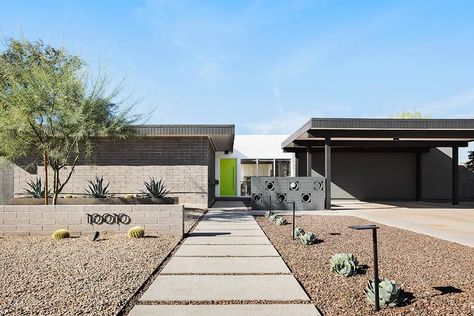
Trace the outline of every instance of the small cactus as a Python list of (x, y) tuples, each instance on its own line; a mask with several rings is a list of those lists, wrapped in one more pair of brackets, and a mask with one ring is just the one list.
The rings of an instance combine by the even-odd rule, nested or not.
[(52, 234), (52, 238), (55, 240), (60, 240), (65, 238), (69, 238), (70, 236), (70, 234), (68, 230), (66, 229), (58, 229)]
[(288, 222), (285, 218), (278, 216), (274, 219), (274, 223), (278, 225), (284, 225), (288, 224)]
[(301, 243), (305, 245), (309, 245), (314, 244), (317, 240), (317, 238), (315, 234), (311, 232), (305, 232), (304, 234), (300, 234), (298, 237), (298, 239)]
[(135, 226), (135, 227), (130, 228), (127, 233), (128, 237), (133, 238), (143, 238), (145, 234), (145, 231), (143, 227), (139, 226)]
[(355, 275), (357, 273), (358, 263), (357, 259), (350, 253), (338, 253), (331, 257), (330, 262), (330, 267), (331, 271), (339, 275), (347, 277)]

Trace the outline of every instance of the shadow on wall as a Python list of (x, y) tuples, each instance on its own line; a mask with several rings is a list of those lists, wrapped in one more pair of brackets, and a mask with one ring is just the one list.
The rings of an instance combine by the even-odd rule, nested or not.
[(460, 164), (459, 169), (459, 179), (460, 183), (459, 187), (461, 200), (468, 201), (474, 201), (474, 172), (470, 170), (465, 166)]

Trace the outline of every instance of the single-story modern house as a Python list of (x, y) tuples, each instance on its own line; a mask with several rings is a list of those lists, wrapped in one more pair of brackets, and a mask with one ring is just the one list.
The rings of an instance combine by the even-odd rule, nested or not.
[[(110, 181), (109, 192), (118, 196), (144, 191), (143, 183), (151, 177), (163, 180), (173, 196), (187, 206), (206, 207), (212, 204), (216, 198), (250, 198), (250, 177), (326, 177), (326, 183), (326, 207), (330, 207), (330, 199), (395, 200), (449, 200), (457, 204), (460, 198), (470, 199), (474, 198), (472, 173), (458, 166), (458, 148), (467, 146), (474, 138), (474, 120), (462, 119), (349, 119), (313, 118), (291, 135), (235, 135), (235, 125), (147, 125), (137, 126), (139, 136), (123, 141), (104, 138), (95, 140), (95, 150), (91, 159), (80, 161), (71, 180), (65, 187), (64, 194), (84, 195), (88, 180), (103, 176), (106, 182)], [(1, 169), (0, 175), (0, 203), (7, 204), (12, 196), (19, 197), (24, 195), (27, 181), (43, 175), (43, 166), (31, 169), (14, 166)]]

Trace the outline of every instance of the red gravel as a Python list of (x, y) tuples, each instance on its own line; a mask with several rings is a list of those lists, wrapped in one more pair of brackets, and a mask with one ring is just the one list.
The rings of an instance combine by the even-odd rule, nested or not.
[[(371, 235), (370, 231), (355, 231), (348, 228), (349, 225), (363, 225), (371, 222), (354, 217), (330, 216), (303, 216), (296, 219), (297, 226), (314, 233), (324, 242), (309, 246), (302, 245), (291, 239), (291, 224), (283, 226), (274, 225), (261, 216), (256, 218), (263, 229), (284, 260), (304, 287), (318, 308), (326, 315), (474, 315), (474, 248), (469, 247), (401, 229), (382, 225), (378, 231), (379, 261), (379, 275), (395, 281), (406, 291), (413, 293), (414, 297), (411, 303), (405, 306), (385, 309), (375, 314), (366, 300), (363, 290), (368, 280), (373, 278), (372, 261), (373, 257)], [(365, 264), (369, 266), (368, 274), (345, 278), (329, 272), (329, 259), (334, 253), (351, 252), (356, 256), (360, 264)], [(452, 287), (463, 292), (444, 294), (434, 287)], [(290, 223), (292, 217), (286, 217)]]

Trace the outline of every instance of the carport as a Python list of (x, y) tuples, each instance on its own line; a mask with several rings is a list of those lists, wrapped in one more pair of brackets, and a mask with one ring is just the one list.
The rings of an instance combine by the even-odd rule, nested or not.
[[(320, 168), (322, 175), (326, 178), (325, 203), (327, 209), (331, 208), (333, 180), (332, 173), (343, 165), (333, 165), (333, 156), (346, 153), (357, 153), (357, 156), (345, 156), (356, 157), (360, 162), (371, 158), (371, 154), (383, 158), (373, 162), (369, 167), (362, 171), (369, 173), (371, 169), (378, 170), (377, 175), (372, 178), (382, 179), (380, 170), (384, 170), (384, 161), (393, 160), (392, 164), (385, 167), (388, 177), (395, 175), (397, 168), (405, 170), (403, 174), (397, 175), (397, 184), (407, 190), (413, 191), (399, 197), (421, 201), (425, 196), (432, 196), (438, 194), (440, 187), (445, 194), (447, 186), (453, 206), (459, 204), (459, 193), (458, 148), (467, 147), (469, 142), (474, 140), (474, 120), (470, 119), (385, 119), (331, 118), (312, 118), (282, 143), (282, 147), (285, 152), (295, 152), (297, 166), (296, 171), (297, 176), (309, 176), (317, 174), (316, 168)], [(450, 159), (433, 159), (434, 149), (450, 150), (445, 156)], [(369, 175), (368, 179), (351, 179), (358, 182), (359, 187), (364, 187), (364, 181), (370, 181)], [(434, 182), (430, 180), (433, 173), (445, 174)], [(323, 155), (322, 163), (316, 163), (315, 155)], [(386, 186), (385, 191), (393, 198), (389, 193), (390, 186)], [(338, 175), (346, 184), (348, 179), (343, 179), (343, 175)], [(446, 176), (447, 169), (451, 169), (450, 175)], [(431, 162), (423, 166), (423, 160)], [(414, 157), (406, 159), (400, 157)], [(351, 159), (346, 159), (349, 164)]]

